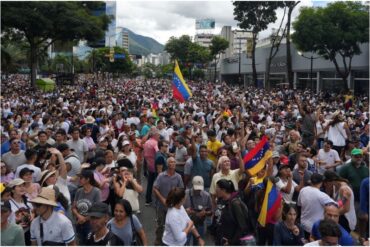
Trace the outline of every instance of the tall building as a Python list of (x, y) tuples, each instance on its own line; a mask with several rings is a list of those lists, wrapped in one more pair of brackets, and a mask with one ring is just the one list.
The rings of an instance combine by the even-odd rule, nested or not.
[(211, 41), (214, 36), (214, 34), (208, 33), (199, 33), (194, 36), (194, 42), (199, 44), (204, 47), (209, 47), (211, 45)]
[(247, 46), (248, 42), (251, 42), (252, 34), (249, 32), (242, 30), (232, 30), (231, 26), (224, 26), (221, 31), (221, 32), (220, 36), (229, 41), (229, 46), (221, 56), (221, 59), (233, 57), (239, 55), (239, 53), (246, 53), (247, 49)]
[(111, 47), (116, 45), (116, 1), (106, 1), (106, 7), (105, 11), (106, 15), (111, 16), (112, 18), (105, 35), (105, 46), (107, 47)]
[(117, 27), (116, 36), (116, 46), (124, 48), (128, 53), (129, 51), (129, 33), (122, 28), (123, 27)]

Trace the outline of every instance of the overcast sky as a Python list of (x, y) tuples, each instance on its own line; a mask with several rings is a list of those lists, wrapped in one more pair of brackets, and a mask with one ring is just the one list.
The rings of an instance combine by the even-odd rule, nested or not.
[[(117, 27), (125, 27), (138, 34), (153, 38), (164, 45), (171, 36), (179, 37), (184, 34), (194, 36), (196, 32), (195, 27), (195, 20), (205, 18), (215, 18), (216, 26), (213, 31), (207, 31), (215, 34), (219, 34), (223, 26), (231, 26), (237, 29), (237, 23), (234, 19), (232, 2), (228, 0), (208, 1), (159, 1), (155, 0), (139, 1), (117, 1)], [(300, 6), (320, 6), (325, 5), (328, 1), (313, 1), (303, 0), (295, 9), (292, 20), (298, 15)], [(278, 27), (283, 14), (283, 10), (277, 10), (278, 19), (274, 24), (270, 24), (269, 29), (260, 33), (260, 38), (268, 37), (273, 27)]]

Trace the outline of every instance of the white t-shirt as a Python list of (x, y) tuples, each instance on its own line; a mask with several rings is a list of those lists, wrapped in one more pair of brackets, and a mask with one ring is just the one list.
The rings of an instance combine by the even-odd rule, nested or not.
[(333, 126), (331, 126), (329, 127), (327, 135), (328, 139), (332, 141), (334, 146), (338, 146), (342, 147), (346, 145), (345, 141), (347, 137), (347, 135), (344, 128), (344, 122), (340, 122)]
[[(333, 164), (337, 161), (341, 161), (337, 151), (331, 148), (329, 152), (325, 152), (324, 149), (320, 149), (318, 153), (317, 158), (318, 160), (327, 163), (325, 164), (320, 164), (319, 171), (320, 174), (323, 174), (327, 169), (321, 167), (324, 166)], [(328, 169), (334, 171), (334, 168), (333, 168)]]
[(184, 246), (187, 240), (187, 236), (185, 232), (183, 230), (186, 228), (187, 224), (190, 220), (190, 219), (183, 206), (182, 205), (180, 209), (178, 209), (174, 207), (168, 209), (166, 216), (165, 224), (165, 228), (162, 240), (166, 245), (173, 246)]
[(78, 141), (70, 140), (69, 141), (68, 139), (67, 144), (71, 150), (72, 148), (78, 157), (81, 163), (85, 161), (84, 160), (85, 152), (88, 152), (88, 147), (86, 143), (86, 142), (81, 139), (76, 140)]
[(328, 203), (335, 203), (328, 195), (316, 188), (311, 186), (307, 186), (302, 189), (299, 194), (297, 204), (299, 206), (301, 206), (301, 223), (305, 231), (311, 232), (313, 224), (317, 221), (323, 218), (324, 212), (324, 206)]
[(31, 240), (36, 241), (38, 246), (42, 246), (41, 238), (40, 233), (40, 223), (42, 224), (43, 230), (43, 241), (51, 241), (61, 243), (65, 243), (67, 244), (71, 242), (75, 239), (75, 235), (71, 221), (63, 214), (57, 212), (53, 212), (49, 218), (45, 221), (39, 216), (35, 218), (32, 222), (30, 231), (31, 235)]
[(63, 178), (60, 176), (58, 176), (56, 184), (55, 184), (63, 195), (65, 196), (68, 201), (68, 204), (71, 205), (71, 199), (70, 192), (69, 192), (67, 180)]
[(25, 164), (18, 167), (17, 168), (15, 174), (15, 178), (19, 178), (19, 174), (20, 172), (23, 168), (27, 168), (34, 171), (34, 173), (32, 175), (32, 181), (35, 182), (39, 182), (41, 178), (41, 170), (40, 168), (30, 164)]
[[(281, 190), (282, 196), (285, 202), (291, 202), (292, 200), (295, 188), (297, 185), (294, 181), (293, 179), (292, 182), (291, 191), (288, 193), (286, 193), (282, 191)], [(288, 180), (284, 180), (280, 178), (278, 182), (276, 184), (277, 188), (280, 190), (288, 185)]]

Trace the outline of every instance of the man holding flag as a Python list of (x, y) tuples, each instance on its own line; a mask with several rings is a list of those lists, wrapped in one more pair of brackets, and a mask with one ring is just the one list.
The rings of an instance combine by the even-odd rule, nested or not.
[(172, 83), (173, 97), (182, 103), (189, 99), (191, 96), (192, 98), (192, 93), (190, 89), (184, 79), (182, 75), (181, 71), (177, 62), (177, 60), (175, 60), (175, 66), (174, 70)]

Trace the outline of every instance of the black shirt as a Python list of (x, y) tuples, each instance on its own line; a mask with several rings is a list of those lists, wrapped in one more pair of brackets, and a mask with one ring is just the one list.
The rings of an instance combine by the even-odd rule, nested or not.
[(100, 241), (95, 242), (94, 238), (94, 234), (91, 232), (89, 233), (87, 237), (86, 244), (88, 246), (123, 246), (124, 244), (120, 238), (110, 231), (109, 231), (104, 238), (99, 240)]

